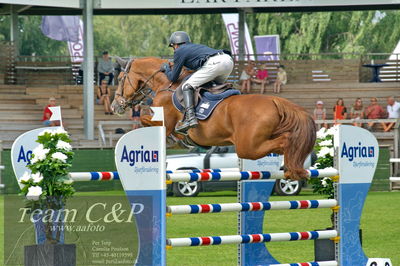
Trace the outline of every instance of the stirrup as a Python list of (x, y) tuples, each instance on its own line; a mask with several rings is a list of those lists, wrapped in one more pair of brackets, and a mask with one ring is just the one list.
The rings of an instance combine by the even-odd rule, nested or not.
[(181, 123), (181, 125), (177, 125), (175, 128), (175, 131), (178, 133), (183, 134), (187, 134), (187, 131), (191, 128), (197, 127), (198, 126), (198, 122), (196, 117), (195, 116), (190, 119), (191, 120), (184, 119)]

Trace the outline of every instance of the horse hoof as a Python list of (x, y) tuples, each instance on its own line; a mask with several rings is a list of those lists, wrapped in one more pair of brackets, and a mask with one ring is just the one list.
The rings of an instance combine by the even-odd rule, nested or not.
[(289, 179), (297, 181), (304, 180), (310, 179), (309, 178), (307, 172), (303, 169), (296, 171), (289, 170), (285, 171), (284, 175), (285, 179)]

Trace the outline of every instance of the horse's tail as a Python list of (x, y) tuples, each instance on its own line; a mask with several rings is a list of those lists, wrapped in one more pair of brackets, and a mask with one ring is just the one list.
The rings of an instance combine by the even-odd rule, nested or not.
[(278, 127), (273, 134), (273, 136), (277, 136), (288, 133), (288, 140), (284, 148), (284, 162), (286, 170), (285, 175), (286, 178), (295, 179), (305, 178), (307, 174), (303, 167), (305, 159), (312, 151), (314, 147), (316, 138), (316, 127), (314, 121), (311, 116), (305, 109), (285, 99), (276, 97), (273, 101), (277, 109), (281, 119)]

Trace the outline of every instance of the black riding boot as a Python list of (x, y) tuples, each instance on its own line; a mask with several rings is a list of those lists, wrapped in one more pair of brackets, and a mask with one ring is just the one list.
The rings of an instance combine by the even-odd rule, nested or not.
[(186, 134), (187, 130), (194, 127), (197, 127), (198, 123), (197, 119), (195, 115), (194, 104), (194, 89), (191, 85), (187, 84), (182, 88), (183, 94), (183, 98), (185, 106), (185, 111), (184, 118), (181, 124), (175, 128), (175, 131), (182, 134)]

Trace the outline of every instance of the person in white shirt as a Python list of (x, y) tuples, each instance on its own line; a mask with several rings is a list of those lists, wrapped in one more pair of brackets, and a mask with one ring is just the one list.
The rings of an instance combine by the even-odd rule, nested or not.
[[(391, 96), (387, 98), (387, 104), (388, 102), (387, 108), (388, 118), (391, 119), (396, 119), (400, 118), (400, 103), (394, 100), (396, 99), (392, 96)], [(395, 122), (390, 122), (392, 123), (387, 123), (383, 124), (384, 130), (386, 132), (387, 132), (391, 130), (395, 124)]]

